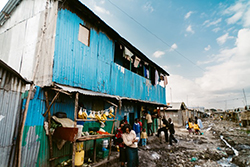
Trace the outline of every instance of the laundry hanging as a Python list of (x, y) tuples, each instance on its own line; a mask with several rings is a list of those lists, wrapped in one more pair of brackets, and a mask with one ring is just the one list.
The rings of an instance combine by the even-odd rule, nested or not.
[(137, 68), (138, 68), (140, 61), (141, 61), (140, 58), (139, 59), (136, 55), (135, 57), (134, 62), (134, 67)]
[(157, 70), (155, 70), (155, 84), (156, 86), (159, 82), (159, 75)]
[(168, 83), (167, 76), (165, 74), (164, 79), (164, 88)]

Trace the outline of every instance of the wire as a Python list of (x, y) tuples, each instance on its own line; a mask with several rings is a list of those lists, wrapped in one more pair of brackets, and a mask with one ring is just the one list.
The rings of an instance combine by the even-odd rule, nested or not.
[[(158, 39), (160, 41), (167, 46), (171, 48), (171, 46), (169, 44), (159, 37), (154, 33), (147, 28), (131, 16), (128, 14), (123, 10), (115, 4), (109, 0), (108, 0), (110, 4), (112, 4), (114, 6), (123, 13), (139, 25), (152, 35)], [(206, 71), (191, 60), (175, 49), (174, 50), (175, 52), (184, 58), (192, 64), (199, 68), (200, 69), (204, 72)]]

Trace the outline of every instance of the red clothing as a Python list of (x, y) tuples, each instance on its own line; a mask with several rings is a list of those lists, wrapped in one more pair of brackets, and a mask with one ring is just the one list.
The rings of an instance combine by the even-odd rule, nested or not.
[(122, 144), (123, 141), (121, 135), (123, 133), (121, 128), (118, 128), (117, 132), (115, 136), (116, 140), (117, 138), (117, 143), (116, 143), (119, 147), (123, 147), (126, 145)]
[(141, 132), (142, 132), (142, 122), (141, 121), (137, 122), (139, 123)]
[(124, 120), (124, 124), (128, 124), (128, 121), (126, 120)]

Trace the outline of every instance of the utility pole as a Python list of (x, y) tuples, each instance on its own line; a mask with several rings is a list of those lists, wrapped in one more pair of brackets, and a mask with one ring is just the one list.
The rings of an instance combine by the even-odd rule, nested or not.
[(245, 105), (247, 105), (247, 100), (244, 89), (243, 87), (243, 93), (245, 101)]

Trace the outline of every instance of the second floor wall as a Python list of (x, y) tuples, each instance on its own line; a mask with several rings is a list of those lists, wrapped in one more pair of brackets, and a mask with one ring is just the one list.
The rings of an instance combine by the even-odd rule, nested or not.
[[(81, 18), (75, 13), (67, 9), (60, 9), (58, 12), (56, 31), (55, 47), (53, 69), (53, 76), (52, 81), (58, 83), (86, 89), (118, 96), (151, 101), (166, 104), (165, 90), (166, 89), (158, 85), (153, 86), (150, 80), (114, 62), (115, 52), (115, 44), (116, 39), (112, 39), (103, 32), (88, 22), (83, 18)], [(83, 35), (85, 39), (81, 39), (81, 35)]]

